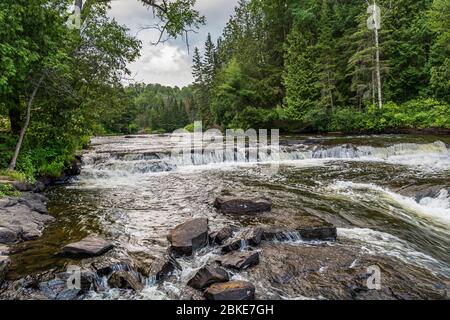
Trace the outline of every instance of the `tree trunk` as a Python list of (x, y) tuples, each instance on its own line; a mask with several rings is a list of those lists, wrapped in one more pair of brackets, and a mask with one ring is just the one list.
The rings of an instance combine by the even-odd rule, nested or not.
[(30, 122), (31, 114), (31, 106), (32, 108), (33, 101), (42, 82), (45, 76), (44, 73), (40, 78), (33, 91), (28, 102), (27, 109), (26, 118), (25, 123), (20, 132), (20, 134), (18, 142), (17, 142), (14, 155), (9, 165), (8, 169), (10, 170), (14, 170), (16, 166), (17, 161), (22, 145), (25, 134)]
[(8, 101), (9, 105), (8, 110), (9, 118), (11, 127), (11, 131), (13, 134), (17, 134), (20, 132), (21, 128), (21, 121), (20, 104), (20, 100), (18, 96), (13, 96), (15, 97), (8, 97)]
[[(380, 56), (379, 39), (378, 26), (380, 25), (380, 21), (375, 21), (374, 26), (375, 24), (374, 32), (375, 36), (376, 54), (376, 74), (377, 80), (378, 100), (378, 105), (379, 109), (382, 109), (383, 105), (382, 98), (381, 75), (380, 66)], [(377, 19), (377, 15), (375, 12), (374, 17), (374, 19)], [(374, 7), (376, 7), (376, 3), (374, 0)]]

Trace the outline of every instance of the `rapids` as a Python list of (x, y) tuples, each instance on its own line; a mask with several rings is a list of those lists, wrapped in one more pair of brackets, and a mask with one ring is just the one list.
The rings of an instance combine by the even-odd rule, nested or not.
[[(338, 242), (304, 242), (297, 234), (288, 234), (287, 240), (264, 243), (260, 248), (262, 261), (257, 267), (231, 275), (235, 279), (245, 279), (255, 284), (258, 299), (317, 299), (354, 298), (355, 278), (369, 266), (375, 264), (382, 266), (383, 278), (389, 290), (376, 293), (367, 292), (357, 298), (391, 297), (408, 298), (449, 297), (450, 271), (450, 137), (388, 135), (347, 137), (315, 136), (281, 137), (279, 156), (269, 147), (252, 159), (246, 149), (230, 148), (220, 155), (194, 152), (187, 156), (172, 156), (171, 152), (176, 144), (171, 135), (143, 135), (120, 137), (97, 137), (92, 140), (91, 149), (84, 152), (82, 174), (67, 185), (54, 186), (45, 194), (50, 198), (49, 211), (57, 220), (48, 226), (40, 239), (17, 245), (17, 253), (11, 256), (12, 266), (8, 279), (15, 280), (30, 274), (55, 269), (64, 269), (67, 265), (81, 263), (56, 255), (64, 244), (78, 240), (91, 233), (100, 234), (115, 242), (116, 248), (108, 254), (108, 258), (148, 265), (162, 257), (168, 246), (166, 235), (170, 229), (192, 217), (208, 217), (211, 230), (229, 225), (239, 228), (254, 226), (288, 226), (294, 221), (311, 214), (338, 226)], [(202, 297), (186, 286), (186, 282), (205, 264), (220, 253), (216, 249), (207, 247), (190, 258), (178, 259), (184, 270), (177, 272), (172, 280), (157, 285), (153, 278), (146, 279), (144, 290), (137, 292), (106, 288), (100, 292), (91, 291), (85, 299), (196, 299)], [(220, 214), (211, 206), (216, 196), (230, 192), (237, 195), (266, 196), (274, 202), (273, 211), (257, 217), (231, 217)]]

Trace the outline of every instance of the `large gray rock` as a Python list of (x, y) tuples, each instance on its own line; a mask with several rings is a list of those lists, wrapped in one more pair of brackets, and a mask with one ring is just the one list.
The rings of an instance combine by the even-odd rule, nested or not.
[(209, 266), (205, 266), (207, 267), (202, 268), (197, 272), (193, 278), (189, 280), (188, 285), (198, 290), (202, 290), (215, 283), (220, 283), (229, 281), (229, 275), (227, 271), (221, 268)]
[(0, 244), (15, 243), (24, 240), (30, 240), (35, 239), (41, 236), (46, 223), (54, 220), (54, 218), (46, 214), (47, 213), (46, 204), (45, 205), (46, 198), (42, 195), (30, 193), (26, 193), (21, 196), (21, 198), (5, 198), (0, 200)]
[(108, 285), (113, 288), (117, 288), (137, 291), (143, 290), (144, 286), (141, 282), (138, 275), (133, 272), (129, 271), (122, 271), (124, 270), (120, 271), (114, 272), (108, 280)]
[(64, 255), (73, 256), (85, 257), (102, 255), (110, 250), (114, 247), (112, 243), (101, 238), (96, 236), (89, 236), (78, 242), (72, 243), (65, 246), (62, 251)]
[(175, 256), (192, 255), (193, 252), (204, 247), (208, 244), (208, 220), (205, 218), (196, 218), (188, 221), (176, 227), (169, 232), (168, 239), (171, 244), (170, 250)]
[(226, 196), (220, 196), (215, 199), (214, 206), (223, 213), (230, 214), (240, 214), (244, 215), (249, 214), (253, 214), (270, 211), (272, 206), (271, 200), (264, 198), (242, 198)]
[(11, 262), (9, 258), (9, 257), (0, 255), (0, 285), (4, 280), (7, 272), (8, 272)]
[(236, 251), (220, 257), (215, 260), (221, 265), (221, 266), (237, 270), (241, 270), (249, 268), (258, 264), (259, 262), (259, 252), (249, 251)]
[(77, 288), (73, 288), (69, 287), (66, 279), (55, 278), (55, 279), (45, 282), (39, 284), (39, 288), (42, 293), (49, 299), (54, 300), (75, 300), (82, 294), (82, 290)]
[(223, 283), (218, 283), (211, 285), (206, 291), (205, 289), (204, 295), (207, 300), (253, 300), (255, 296), (255, 289), (254, 285), (248, 282), (244, 281), (233, 281), (229, 282)]

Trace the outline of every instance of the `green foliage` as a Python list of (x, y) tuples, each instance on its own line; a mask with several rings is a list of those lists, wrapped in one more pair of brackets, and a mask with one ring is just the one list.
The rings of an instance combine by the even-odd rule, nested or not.
[(382, 111), (371, 105), (366, 112), (357, 111), (351, 108), (343, 108), (333, 114), (330, 120), (330, 125), (328, 129), (332, 131), (355, 132), (362, 132), (366, 131), (377, 132), (382, 132), (386, 130), (413, 129), (424, 129), (428, 128), (445, 129), (450, 129), (450, 105), (431, 99), (420, 99), (410, 101), (400, 105), (392, 102), (386, 103)]
[(199, 50), (195, 51), (193, 72), (195, 79), (194, 107), (201, 106), (197, 114), (204, 120), (209, 109), (215, 124), (224, 129), (230, 127), (277, 127), (283, 130), (310, 131), (378, 131), (409, 128), (448, 128), (447, 105), (435, 100), (449, 103), (450, 81), (450, 27), (450, 6), (447, 0), (392, 1), (377, 0), (377, 5), (381, 7), (382, 27), (379, 31), (380, 71), (385, 106), (382, 111), (375, 108), (377, 90), (375, 54), (376, 48), (374, 32), (367, 27), (367, 1), (353, 1), (307, 0), (302, 1), (242, 0), (238, 4), (215, 48), (211, 39), (207, 38), (205, 60), (201, 59)]
[(14, 187), (8, 184), (0, 184), (0, 198), (9, 196), (12, 197), (18, 197), (20, 196), (20, 192), (14, 189)]

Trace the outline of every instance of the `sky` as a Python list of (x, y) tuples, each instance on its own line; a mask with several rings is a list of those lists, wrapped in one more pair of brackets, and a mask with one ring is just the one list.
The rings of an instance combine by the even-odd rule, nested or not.
[(126, 25), (130, 30), (130, 35), (136, 35), (142, 42), (141, 58), (127, 66), (131, 70), (133, 79), (138, 82), (151, 83), (159, 83), (163, 85), (183, 87), (190, 84), (193, 80), (191, 71), (193, 47), (198, 47), (202, 50), (208, 33), (211, 33), (214, 41), (221, 35), (222, 31), (234, 10), (238, 0), (197, 0), (196, 9), (207, 18), (206, 25), (200, 27), (197, 33), (190, 33), (189, 37), (190, 49), (189, 53), (185, 42), (181, 39), (170, 40), (155, 46), (151, 43), (157, 40), (159, 33), (154, 30), (146, 30), (138, 32), (142, 27), (154, 24), (156, 22), (153, 18), (152, 11), (147, 9), (137, 0), (113, 0), (111, 3), (111, 9), (108, 14), (117, 20), (120, 24)]

